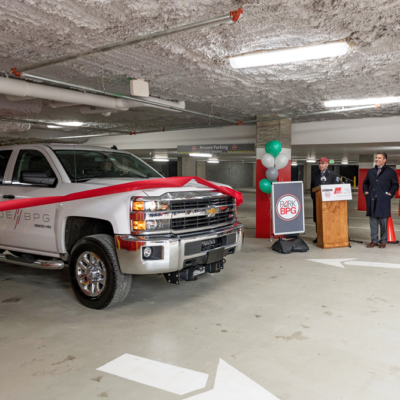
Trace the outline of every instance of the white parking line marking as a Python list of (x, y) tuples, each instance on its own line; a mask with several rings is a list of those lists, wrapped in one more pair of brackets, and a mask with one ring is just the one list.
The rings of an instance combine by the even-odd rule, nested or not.
[(133, 381), (167, 391), (178, 395), (182, 395), (204, 388), (207, 382), (208, 374), (174, 366), (156, 361), (129, 354), (124, 354), (116, 359), (97, 369), (97, 370), (111, 374)]
[(214, 388), (210, 391), (199, 394), (186, 399), (187, 400), (222, 400), (226, 399), (233, 400), (279, 400), (279, 399), (245, 375), (234, 368), (221, 359), (220, 359), (217, 371)]

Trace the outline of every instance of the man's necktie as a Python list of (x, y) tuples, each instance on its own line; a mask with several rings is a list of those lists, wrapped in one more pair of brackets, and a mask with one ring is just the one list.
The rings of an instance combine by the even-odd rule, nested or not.
[(381, 172), (381, 168), (378, 168), (377, 175), (378, 176), (379, 176)]

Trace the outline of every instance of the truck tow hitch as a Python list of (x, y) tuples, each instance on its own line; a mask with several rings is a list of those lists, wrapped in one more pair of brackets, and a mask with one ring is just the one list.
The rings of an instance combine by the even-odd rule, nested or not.
[(209, 264), (205, 265), (199, 265), (186, 268), (182, 270), (169, 273), (164, 273), (164, 276), (168, 283), (179, 284), (181, 280), (184, 281), (196, 281), (198, 276), (207, 273), (218, 273), (224, 268), (223, 264), (227, 261), (224, 258), (223, 260)]

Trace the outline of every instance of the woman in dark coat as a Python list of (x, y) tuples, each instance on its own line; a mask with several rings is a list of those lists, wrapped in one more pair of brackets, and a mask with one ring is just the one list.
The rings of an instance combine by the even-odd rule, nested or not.
[(392, 169), (386, 166), (387, 153), (378, 153), (375, 160), (376, 166), (369, 170), (363, 184), (363, 192), (366, 197), (367, 213), (366, 215), (370, 217), (371, 239), (371, 243), (366, 247), (373, 247), (378, 245), (378, 221), (381, 229), (381, 239), (379, 245), (380, 248), (385, 248), (387, 241), (387, 221), (391, 214), (391, 199), (399, 188), (398, 178), (396, 172)]

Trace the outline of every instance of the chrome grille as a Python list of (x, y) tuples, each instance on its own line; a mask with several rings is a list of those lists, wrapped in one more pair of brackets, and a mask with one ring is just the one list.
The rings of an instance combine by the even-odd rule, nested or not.
[(221, 198), (215, 197), (217, 198), (208, 198), (189, 200), (171, 201), (171, 210), (186, 210), (191, 209), (206, 208), (209, 206), (227, 206), (235, 204), (233, 197), (219, 197)]
[(230, 211), (231, 212), (225, 212), (219, 213), (212, 217), (203, 215), (201, 216), (189, 217), (172, 219), (171, 224), (172, 230), (183, 230), (199, 228), (205, 228), (210, 227), (221, 224), (233, 222), (234, 220), (234, 212)]

